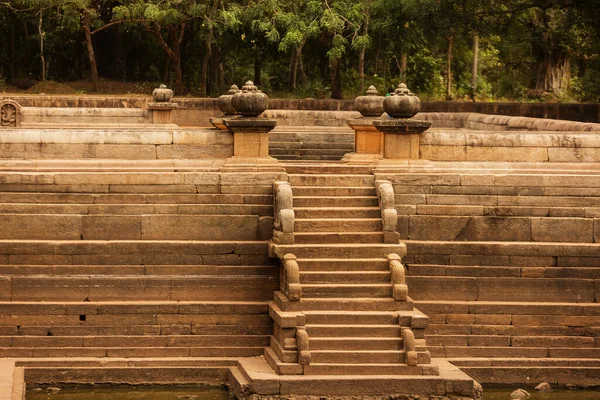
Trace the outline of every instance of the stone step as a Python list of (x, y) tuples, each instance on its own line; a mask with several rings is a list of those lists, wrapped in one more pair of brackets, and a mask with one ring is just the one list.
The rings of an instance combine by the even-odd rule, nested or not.
[[(165, 314), (155, 318), (151, 312), (141, 312), (127, 317), (113, 315), (100, 317), (93, 315), (79, 314), (85, 316), (85, 321), (80, 321), (79, 315), (74, 314), (64, 318), (53, 315), (28, 314), (24, 315), (9, 315), (12, 326), (0, 326), (0, 335), (9, 336), (78, 336), (82, 335), (91, 336), (103, 335), (154, 336), (189, 335), (268, 335), (272, 334), (272, 324), (267, 315), (243, 315), (239, 316), (202, 314), (194, 315), (173, 315)], [(117, 325), (106, 320), (110, 317), (119, 321)], [(46, 323), (46, 326), (24, 325), (24, 324)], [(147, 325), (135, 325), (142, 320), (148, 321)], [(82, 325), (71, 325), (78, 323)]]
[(359, 218), (355, 219), (347, 218), (340, 218), (306, 219), (296, 218), (294, 222), (294, 228), (296, 232), (333, 232), (337, 233), (342, 232), (380, 232), (382, 229), (382, 225), (381, 218)]
[(335, 158), (340, 159), (347, 153), (353, 151), (353, 146), (348, 145), (332, 148), (315, 148), (309, 144), (298, 149), (281, 149), (269, 148), (269, 155), (275, 157), (279, 155), (296, 155), (300, 156), (300, 159), (305, 159), (305, 157), (310, 156), (319, 157), (319, 159)]
[(367, 364), (337, 363), (312, 363), (304, 368), (304, 375), (374, 375), (379, 376), (386, 375), (423, 375), (423, 366), (409, 366), (405, 364), (375, 364), (371, 363)]
[(307, 272), (308, 271), (318, 272), (333, 271), (354, 271), (358, 272), (377, 271), (389, 271), (389, 261), (384, 258), (363, 258), (349, 259), (327, 258), (315, 258), (311, 259), (303, 258), (299, 258), (298, 261), (301, 271)]
[(326, 298), (331, 297), (340, 298), (345, 297), (350, 298), (387, 297), (392, 295), (392, 286), (389, 282), (385, 284), (302, 284), (303, 297), (308, 298)]
[(349, 218), (353, 219), (362, 218), (381, 218), (381, 211), (379, 207), (303, 207), (305, 208), (298, 207), (294, 207), (295, 218), (300, 219), (306, 219), (313, 218), (311, 219), (326, 218)]
[(373, 187), (375, 178), (373, 175), (358, 175), (342, 174), (338, 175), (334, 174), (322, 174), (318, 175), (302, 174), (289, 174), (288, 177), (292, 189), (296, 186), (338, 186), (355, 187), (359, 186), (368, 187)]
[(160, 336), (99, 336), (0, 336), (0, 343), (4, 343), (6, 347), (18, 348), (23, 347), (96, 347), (129, 347), (140, 348), (163, 347), (228, 347), (269, 346), (269, 335), (182, 335)]
[(265, 212), (272, 208), (272, 206), (266, 206), (260, 207), (256, 205), (248, 204), (80, 204), (34, 203), (4, 203), (0, 205), (0, 214), (67, 214), (94, 215), (95, 219), (105, 216), (109, 218), (115, 215), (119, 215), (180, 214), (232, 215), (258, 215), (259, 212)]
[(439, 314), (450, 315), (455, 314), (464, 315), (468, 314), (493, 315), (497, 316), (502, 314), (516, 317), (515, 324), (533, 326), (557, 325), (553, 322), (569, 317), (574, 317), (569, 325), (574, 327), (590, 325), (585, 323), (592, 316), (600, 315), (600, 303), (594, 302), (585, 303), (565, 302), (529, 302), (507, 301), (447, 301), (426, 300), (415, 302), (427, 314)]
[(331, 186), (295, 186), (293, 189), (293, 195), (302, 197), (311, 196), (315, 197), (332, 196), (356, 197), (363, 196), (376, 196), (376, 191), (374, 187), (353, 187)]
[(311, 349), (311, 353), (315, 350), (403, 350), (403, 342), (402, 338), (374, 337), (364, 338), (366, 337), (309, 337), (309, 348)]
[(405, 363), (405, 352), (397, 350), (369, 350), (365, 351), (357, 350), (346, 351), (342, 350), (311, 350), (311, 363), (319, 363), (336, 364), (340, 363), (359, 364), (382, 364), (386, 363), (393, 364)]
[(301, 267), (300, 278), (300, 282), (303, 284), (322, 284), (326, 283), (331, 284), (341, 283), (352, 284), (365, 284), (370, 283), (385, 284), (389, 284), (391, 280), (391, 274), (387, 271), (315, 271), (302, 271)]
[(301, 141), (275, 141), (269, 140), (269, 153), (276, 151), (281, 151), (283, 155), (287, 151), (294, 152), (300, 150), (334, 150), (354, 151), (354, 146), (352, 142), (322, 142), (305, 140)]
[[(378, 207), (378, 199), (374, 196), (369, 197), (365, 196), (322, 196), (318, 197), (314, 196), (294, 196), (293, 201), (294, 207), (338, 207), (342, 206), (347, 207)], [(292, 190), (296, 190), (293, 187)]]
[(290, 301), (280, 292), (275, 292), (274, 296), (274, 300), (277, 306), (283, 311), (344, 311), (348, 312), (353, 311), (409, 311), (413, 310), (412, 300), (408, 301), (397, 301), (391, 298), (346, 298), (303, 298), (298, 301)]
[(332, 232), (296, 232), (294, 235), (294, 242), (297, 244), (317, 244), (330, 243), (334, 244), (349, 243), (384, 243), (384, 232), (344, 232), (340, 233)]
[(257, 240), (259, 215), (201, 215), (195, 214), (121, 215), (39, 214), (3, 214), (0, 220), (0, 240), (20, 239), (51, 240), (234, 240)]
[(122, 204), (134, 204), (145, 205), (149, 204), (184, 205), (203, 204), (207, 205), (220, 204), (245, 204), (245, 198), (247, 204), (260, 204), (248, 201), (255, 198), (263, 200), (264, 196), (269, 194), (269, 187), (265, 185), (265, 192), (261, 194), (197, 194), (197, 188), (191, 184), (187, 189), (187, 193), (167, 193), (174, 185), (116, 185), (112, 188), (107, 185), (45, 185), (41, 184), (23, 185), (16, 185), (12, 191), (10, 184), (3, 184), (0, 194), (0, 203), (9, 203), (78, 204), (99, 205)]
[(519, 336), (518, 334), (508, 335), (504, 335), (500, 332), (495, 335), (482, 335), (478, 334), (464, 335), (447, 335), (439, 334), (426, 336), (428, 344), (434, 346), (467, 346), (490, 347), (531, 347), (554, 348), (562, 348), (566, 347), (575, 348), (595, 348), (595, 338), (592, 336), (578, 336), (574, 334), (567, 336)]
[(538, 278), (474, 277), (427, 276), (408, 276), (406, 280), (412, 296), (417, 300), (423, 300), (510, 301), (559, 302), (594, 303), (596, 296), (596, 282), (592, 279)]
[(365, 338), (376, 337), (399, 338), (401, 337), (401, 327), (398, 325), (306, 325), (306, 328), (309, 338), (316, 337), (324, 337), (328, 338), (335, 337), (361, 337)]
[(270, 265), (241, 265), (237, 266), (221, 265), (16, 265), (0, 265), (0, 276), (28, 275), (66, 276), (77, 275), (81, 276), (90, 275), (117, 276), (155, 276), (160, 275), (177, 276), (198, 275), (221, 276), (241, 276), (255, 275), (276, 277), (278, 276), (277, 267)]
[(272, 295), (272, 291), (277, 289), (278, 283), (275, 275), (261, 276), (245, 276), (241, 275), (229, 276), (148, 276), (115, 276), (107, 277), (94, 275), (88, 276), (79, 276), (75, 275), (63, 276), (30, 275), (5, 277), (1, 282), (5, 290), (0, 296), (0, 300), (11, 301), (108, 301), (131, 300), (160, 301), (255, 301), (268, 300)]
[(567, 267), (545, 266), (473, 266), (451, 265), (419, 264), (411, 264), (407, 271), (407, 275), (424, 276), (458, 276), (481, 277), (511, 277), (534, 278), (563, 278), (600, 279), (600, 267)]
[(294, 254), (298, 259), (310, 258), (327, 259), (331, 258), (346, 259), (382, 258), (387, 256), (392, 253), (398, 254), (402, 257), (406, 252), (404, 244), (298, 244), (296, 245), (270, 245), (270, 252), (275, 255), (282, 256), (289, 253)]
[[(326, 174), (330, 175), (349, 174), (355, 175), (360, 174), (369, 175), (372, 171), (372, 166), (368, 165), (350, 165), (346, 163), (337, 162), (321, 163), (313, 161), (298, 161), (282, 163), (288, 174), (314, 174), (319, 175)], [(331, 189), (336, 187), (342, 190), (345, 188), (337, 186), (332, 187), (320, 186), (324, 189)], [(296, 186), (296, 188), (301, 190), (305, 188), (309, 189), (309, 186)], [(375, 195), (374, 187), (370, 187), (370, 190), (373, 190), (373, 195)], [(354, 189), (351, 186), (347, 188)]]
[(155, 240), (136, 241), (118, 240), (111, 241), (95, 240), (76, 240), (70, 241), (62, 240), (58, 241), (50, 240), (0, 240), (0, 257), (5, 260), (2, 264), (7, 264), (6, 259), (10, 264), (19, 265), (122, 265), (126, 264), (139, 265), (180, 265), (184, 264), (195, 265), (201, 264), (212, 265), (224, 264), (229, 265), (269, 265), (274, 262), (268, 256), (268, 243), (259, 241), (201, 241)]
[(398, 312), (362, 311), (347, 312), (333, 311), (307, 311), (302, 313), (304, 313), (306, 317), (306, 323), (316, 325), (334, 324), (341, 325), (365, 324), (370, 325), (398, 325)]
[(131, 346), (123, 347), (40, 347), (36, 345), (35, 347), (0, 347), (0, 357), (19, 358), (62, 358), (71, 357), (75, 358), (82, 357), (83, 353), (85, 357), (110, 358), (119, 358), (186, 357), (253, 357), (262, 356), (265, 347), (259, 346), (250, 347), (220, 346), (196, 347), (135, 347)]

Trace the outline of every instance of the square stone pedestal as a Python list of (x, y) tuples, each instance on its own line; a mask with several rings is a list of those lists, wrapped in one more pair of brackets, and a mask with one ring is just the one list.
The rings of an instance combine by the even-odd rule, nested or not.
[(178, 103), (164, 102), (156, 102), (154, 103), (148, 103), (148, 109), (150, 109), (152, 113), (152, 124), (173, 124), (173, 115), (172, 111), (178, 107)]
[(239, 170), (283, 170), (277, 160), (268, 156), (269, 148), (269, 133), (276, 125), (276, 120), (252, 117), (239, 117), (237, 118), (224, 118), (223, 122), (233, 134), (234, 142), (234, 156), (226, 160), (222, 169)]
[(383, 158), (396, 160), (401, 159), (419, 159), (420, 143), (420, 134), (431, 127), (431, 122), (425, 121), (406, 119), (395, 119), (379, 120), (373, 122), (374, 127), (378, 129), (383, 135)]
[(373, 118), (361, 118), (348, 121), (348, 125), (355, 131), (355, 152), (345, 154), (342, 160), (343, 162), (358, 163), (371, 163), (376, 160), (383, 158), (384, 150), (384, 135), (372, 123), (377, 119)]

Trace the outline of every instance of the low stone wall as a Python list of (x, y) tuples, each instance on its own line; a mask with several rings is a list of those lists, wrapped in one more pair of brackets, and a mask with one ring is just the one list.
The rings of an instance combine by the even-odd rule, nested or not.
[(167, 159), (223, 159), (233, 156), (233, 136), (230, 132), (213, 129), (175, 129), (155, 128), (142, 130), (143, 126), (138, 128), (88, 129), (6, 129), (0, 130), (0, 158), (23, 159), (118, 159), (144, 160)]
[(63, 126), (66, 124), (90, 124), (97, 125), (122, 124), (152, 124), (152, 115), (149, 109), (127, 108), (74, 108), (56, 107), (52, 108), (48, 107), (22, 107), (23, 122), (22, 127), (30, 127), (42, 124), (50, 124), (58, 126)]

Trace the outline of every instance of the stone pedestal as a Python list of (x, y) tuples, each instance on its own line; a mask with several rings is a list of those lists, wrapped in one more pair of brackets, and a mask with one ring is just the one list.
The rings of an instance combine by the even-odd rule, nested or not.
[(378, 129), (383, 135), (383, 158), (396, 160), (401, 159), (419, 159), (420, 134), (431, 127), (432, 122), (399, 118), (395, 119), (378, 120), (373, 122), (374, 127)]
[(223, 122), (233, 134), (234, 140), (234, 156), (226, 160), (224, 168), (228, 169), (245, 170), (282, 170), (277, 159), (268, 156), (269, 146), (269, 133), (276, 125), (276, 120), (251, 117), (239, 117), (235, 118), (224, 118)]
[(173, 124), (173, 115), (172, 111), (178, 107), (178, 103), (164, 102), (155, 102), (153, 103), (148, 103), (148, 109), (150, 109), (152, 113), (152, 124)]
[(383, 158), (384, 150), (384, 135), (372, 123), (379, 120), (375, 118), (368, 118), (364, 117), (348, 121), (348, 125), (355, 131), (355, 152), (345, 154), (342, 160), (343, 162), (360, 163), (371, 163), (376, 160)]

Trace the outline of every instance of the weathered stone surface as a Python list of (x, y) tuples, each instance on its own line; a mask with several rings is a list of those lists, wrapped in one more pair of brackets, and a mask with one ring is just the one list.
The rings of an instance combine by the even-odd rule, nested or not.
[(559, 242), (570, 242), (589, 243), (594, 242), (593, 219), (573, 218), (532, 218), (531, 223), (531, 239), (534, 241)]

